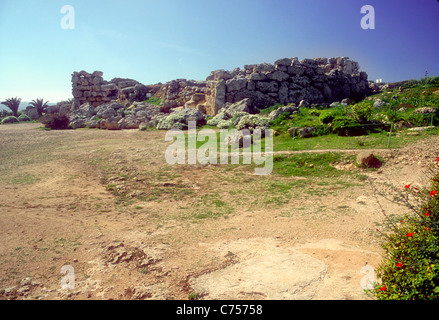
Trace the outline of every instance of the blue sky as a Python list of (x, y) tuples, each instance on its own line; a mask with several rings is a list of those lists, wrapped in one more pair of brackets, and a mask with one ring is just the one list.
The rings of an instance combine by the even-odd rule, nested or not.
[[(231, 70), (249, 64), (266, 62), (271, 63), (279, 58), (290, 57), (306, 58), (346, 56), (359, 62), (362, 70), (368, 72), (370, 81), (381, 77), (385, 82), (422, 78), (427, 68), (430, 75), (439, 75), (439, 2), (432, 0), (253, 0), (128, 0), (124, 1), (102, 0), (0, 0), (0, 101), (17, 96), (28, 102), (39, 97), (54, 103), (71, 97), (71, 74), (75, 71), (103, 71), (106, 81), (116, 77), (131, 78), (145, 84), (163, 83), (178, 78), (204, 80), (213, 69)], [(375, 10), (375, 30), (362, 30), (360, 23), (363, 16), (360, 11), (363, 5), (372, 5)], [(75, 29), (63, 30), (60, 23), (64, 15), (60, 9), (65, 5), (71, 5), (75, 11)]]

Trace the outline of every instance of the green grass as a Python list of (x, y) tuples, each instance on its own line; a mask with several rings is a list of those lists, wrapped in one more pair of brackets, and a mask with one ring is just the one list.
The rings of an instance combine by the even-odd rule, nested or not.
[(227, 202), (222, 200), (221, 196), (217, 193), (212, 193), (210, 194), (206, 194), (201, 196), (199, 200), (194, 204), (194, 217), (197, 219), (201, 219), (209, 217), (218, 217), (229, 214), (233, 212), (233, 207)]
[(160, 106), (162, 103), (162, 102), (161, 98), (153, 97), (150, 98), (144, 101), (145, 102), (156, 105)]
[[(358, 137), (348, 137), (332, 134), (307, 138), (295, 138), (295, 140), (286, 133), (274, 137), (274, 151), (281, 151), (292, 150), (297, 151), (329, 149), (386, 149), (389, 137), (389, 132), (380, 132)], [(407, 130), (397, 131), (392, 134), (390, 142), (390, 148), (399, 148), (411, 143), (430, 136), (439, 134), (439, 128), (434, 129), (421, 132), (417, 135), (409, 135)]]
[[(287, 155), (274, 155), (273, 164), (273, 171), (277, 174), (283, 176), (318, 177), (339, 177), (343, 175), (347, 173), (337, 169), (329, 165), (343, 159), (347, 161), (349, 157), (343, 156), (339, 153), (321, 153), (317, 154), (305, 153), (301, 154)], [(350, 157), (349, 160), (354, 161)]]
[(13, 176), (10, 181), (13, 184), (32, 184), (38, 181), (39, 179), (39, 178), (33, 175), (26, 173), (20, 173), (20, 174)]

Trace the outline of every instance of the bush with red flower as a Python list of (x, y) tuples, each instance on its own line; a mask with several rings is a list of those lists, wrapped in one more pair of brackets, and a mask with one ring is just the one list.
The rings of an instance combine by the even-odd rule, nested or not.
[(390, 230), (380, 233), (385, 237), (382, 245), (385, 254), (381, 263), (376, 270), (377, 277), (380, 281), (372, 292), (378, 299), (403, 300), (439, 300), (439, 181), (439, 158), (437, 158), (432, 167), (432, 177), (430, 187), (426, 189), (417, 189), (408, 184), (400, 188), (406, 193), (417, 200), (417, 204), (411, 206), (411, 213), (404, 215), (398, 223), (389, 222)]

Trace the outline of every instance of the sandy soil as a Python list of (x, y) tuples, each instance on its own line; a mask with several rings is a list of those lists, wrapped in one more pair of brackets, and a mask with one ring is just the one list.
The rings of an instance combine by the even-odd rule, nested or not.
[[(428, 179), (426, 168), (437, 156), (438, 136), (398, 150), (382, 150), (375, 152), (387, 160), (382, 169), (362, 172), (383, 195), (375, 195), (368, 181), (349, 178), (350, 184), (328, 182), (314, 185), (312, 180), (302, 185), (300, 177), (255, 176), (246, 168), (216, 165), (181, 165), (170, 168), (165, 162), (164, 153), (169, 143), (164, 140), (164, 132), (128, 130), (118, 131), (87, 130), (47, 131), (38, 129), (39, 124), (0, 125), (0, 299), (188, 299), (192, 297), (206, 299), (373, 299), (364, 293), (361, 282), (368, 275), (361, 269), (365, 266), (378, 266), (381, 259), (380, 241), (374, 230), (385, 220), (381, 209), (388, 213), (403, 213), (404, 208), (390, 201), (394, 192), (390, 184), (400, 188), (406, 184), (422, 186)], [(286, 182), (297, 183), (296, 187), (283, 192), (281, 199), (268, 192), (267, 186)], [(74, 283), (69, 283), (73, 288), (67, 289), (60, 286), (68, 275), (61, 274), (61, 267), (71, 265), (74, 270)], [(344, 170), (359, 170), (345, 162), (338, 167)]]

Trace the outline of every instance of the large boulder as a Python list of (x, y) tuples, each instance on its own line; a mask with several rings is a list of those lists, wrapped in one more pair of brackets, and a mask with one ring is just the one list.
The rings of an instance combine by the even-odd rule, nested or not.
[(33, 120), (37, 120), (39, 117), (39, 115), (36, 107), (30, 106), (28, 106), (24, 112), (27, 116), (28, 116)]
[(236, 79), (231, 79), (226, 81), (226, 84), (227, 92), (239, 91), (246, 88), (247, 84), (247, 79), (243, 78), (240, 78)]
[(100, 120), (100, 127), (101, 129), (114, 130), (120, 130), (121, 128), (119, 122), (119, 121), (123, 118), (119, 116), (116, 116), (105, 119)]
[(296, 137), (298, 134), (299, 128), (297, 127), (292, 127), (288, 129), (288, 134), (289, 132), (290, 137)]
[(267, 75), (268, 78), (272, 80), (275, 80), (281, 82), (286, 80), (290, 77), (289, 74), (278, 70), (274, 72)]
[(251, 114), (255, 114), (259, 113), (259, 109), (253, 106), (252, 99), (248, 98), (247, 98), (235, 103), (234, 103), (229, 106), (225, 112), (226, 115), (230, 118), (231, 118), (238, 112), (245, 112)]
[(313, 127), (305, 127), (301, 129), (300, 128), (299, 135), (302, 138), (307, 138), (312, 137), (313, 133), (316, 129)]
[(299, 107), (298, 107), (294, 104), (292, 104), (287, 106), (281, 107), (272, 111), (269, 115), (270, 122), (278, 118), (281, 114), (288, 113), (298, 112), (299, 111)]
[(95, 108), (91, 105), (88, 103), (84, 103), (86, 104), (81, 105), (79, 109), (79, 113), (84, 116), (89, 118), (95, 115), (96, 113)]
[(72, 118), (70, 118), (69, 126), (74, 129), (81, 128), (85, 127), (87, 120), (85, 117), (80, 116), (76, 116)]
[(163, 118), (159, 121), (157, 125), (157, 129), (161, 130), (180, 129), (186, 129), (189, 121), (194, 121), (198, 124), (205, 124), (205, 119), (203, 114), (199, 110), (195, 109), (181, 109), (183, 110), (176, 111), (172, 113), (168, 116)]
[(360, 167), (367, 168), (378, 168), (382, 166), (382, 162), (371, 153), (369, 152), (361, 152), (361, 153), (357, 155), (357, 163)]
[(99, 118), (106, 119), (113, 117), (117, 115), (120, 115), (121, 111), (123, 112), (124, 106), (119, 103), (115, 101), (112, 101), (112, 102), (98, 106), (95, 109), (96, 114)]
[(120, 128), (121, 129), (138, 129), (141, 122), (140, 120), (133, 116), (128, 116), (130, 117), (125, 117), (118, 121), (118, 125)]

